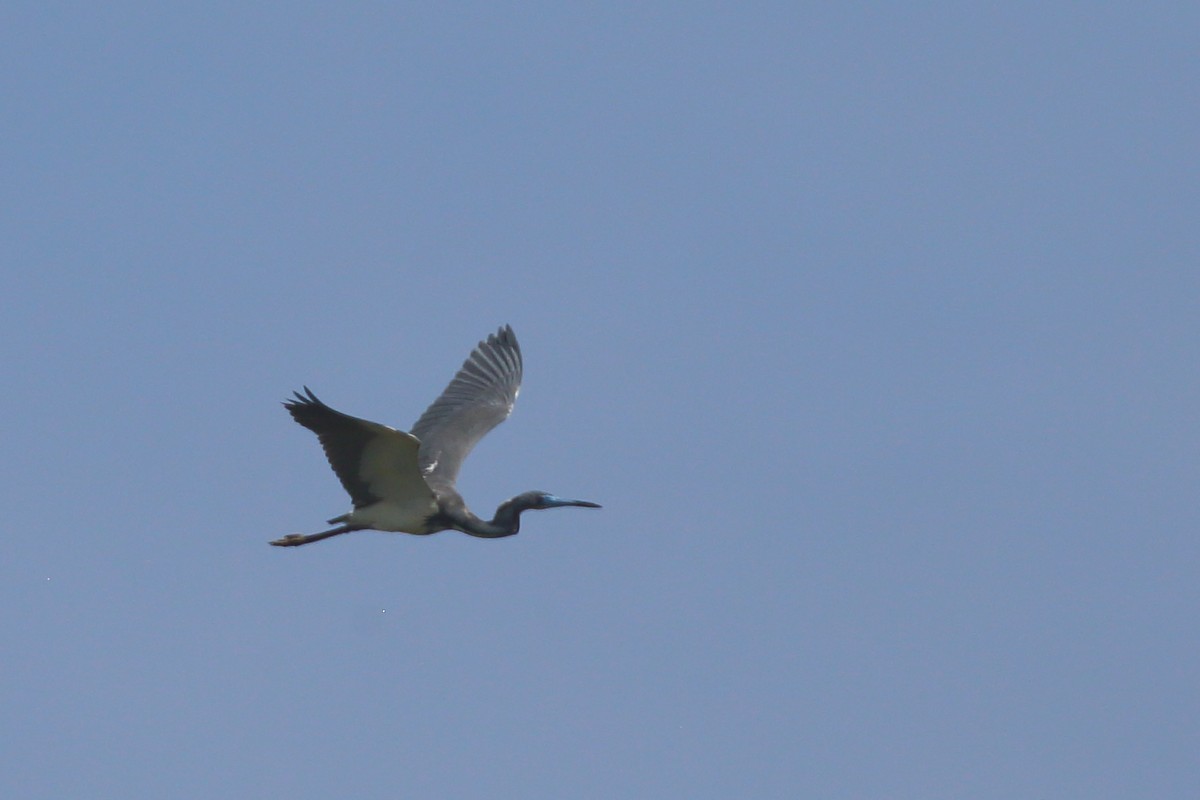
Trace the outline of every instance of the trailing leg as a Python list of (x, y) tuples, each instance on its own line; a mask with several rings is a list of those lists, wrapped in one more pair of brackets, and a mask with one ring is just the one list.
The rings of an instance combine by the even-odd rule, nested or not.
[(290, 534), (278, 539), (270, 541), (271, 545), (283, 547), (294, 547), (318, 541), (338, 535), (365, 529), (364, 526), (344, 525), (333, 529), (313, 534)]

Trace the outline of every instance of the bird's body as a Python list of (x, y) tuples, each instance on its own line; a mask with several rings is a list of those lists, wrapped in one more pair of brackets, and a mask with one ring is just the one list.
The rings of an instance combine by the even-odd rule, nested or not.
[(370, 506), (360, 509), (356, 509), (341, 517), (330, 520), (330, 523), (339, 522), (361, 525), (369, 529), (390, 532), (400, 532), (414, 534), (429, 534), (446, 528), (431, 529), (430, 521), (437, 516), (438, 506), (435, 497), (428, 498), (418, 497), (410, 498), (408, 502), (400, 503), (393, 500), (382, 500)]
[(409, 433), (338, 412), (321, 402), (309, 389), (283, 404), (297, 422), (318, 435), (330, 464), (353, 501), (353, 510), (328, 521), (339, 526), (314, 535), (293, 534), (270, 542), (278, 546), (295, 546), (358, 530), (368, 529), (424, 535), (451, 529), (482, 538), (498, 538), (518, 533), (522, 511), (567, 506), (600, 507), (591, 502), (565, 499), (539, 491), (525, 492), (501, 504), (492, 520), (483, 520), (471, 512), (454, 486), (460, 466), (477, 442), (510, 414), (519, 391), (523, 368), (520, 350), (511, 328), (506, 326), (479, 344), (441, 395), (426, 411)]

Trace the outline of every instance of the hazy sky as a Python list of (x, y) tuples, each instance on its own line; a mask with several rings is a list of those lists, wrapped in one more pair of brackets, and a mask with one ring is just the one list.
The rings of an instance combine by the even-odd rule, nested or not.
[[(1197, 338), (1200, 315), (1200, 74), (1195, 3), (789, 3), (6, 4), (0, 11), (0, 223), (4, 537), (0, 538), (0, 795), (7, 798), (946, 798), (1176, 798), (1200, 787), (1200, 579)], [(499, 540), (360, 533), (289, 551), (266, 545), (285, 532), (314, 532), (350, 506), (314, 440), (278, 404), (305, 383), (336, 408), (408, 429), (478, 341), (507, 322), (525, 349), (525, 384), (515, 412), (468, 460), (459, 485), (477, 513), (532, 487), (605, 505), (528, 514), (520, 536)]]

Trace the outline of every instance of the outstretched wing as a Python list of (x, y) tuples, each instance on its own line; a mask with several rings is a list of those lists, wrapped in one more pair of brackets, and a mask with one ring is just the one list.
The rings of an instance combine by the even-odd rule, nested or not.
[(412, 501), (432, 500), (433, 493), (422, 477), (418, 463), (420, 443), (414, 436), (381, 424), (346, 415), (327, 406), (305, 386), (303, 396), (298, 392), (284, 404), (296, 422), (317, 434), (331, 467), (350, 496), (356, 509), (384, 500), (404, 505)]
[(420, 465), (426, 481), (433, 487), (453, 487), (462, 463), (480, 439), (509, 416), (518, 394), (522, 377), (522, 358), (515, 335), (508, 325), (479, 343), (441, 395), (424, 413), (411, 431), (420, 441)]

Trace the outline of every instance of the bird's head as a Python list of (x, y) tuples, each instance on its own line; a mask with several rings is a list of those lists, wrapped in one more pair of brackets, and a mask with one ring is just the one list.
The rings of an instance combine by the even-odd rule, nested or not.
[(571, 506), (593, 508), (601, 508), (599, 504), (587, 501), (563, 498), (546, 492), (534, 490), (523, 493), (513, 498), (511, 502), (516, 506), (522, 509), (540, 510), (545, 509)]

